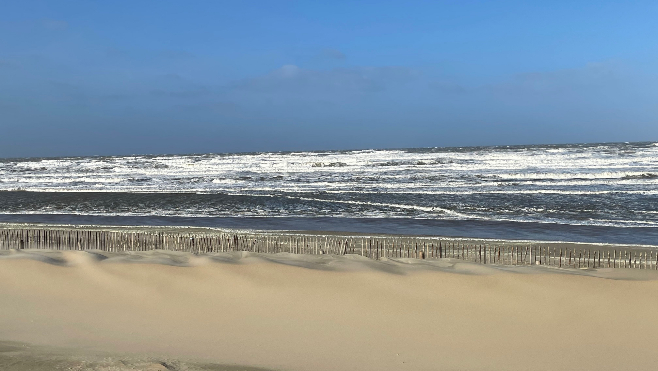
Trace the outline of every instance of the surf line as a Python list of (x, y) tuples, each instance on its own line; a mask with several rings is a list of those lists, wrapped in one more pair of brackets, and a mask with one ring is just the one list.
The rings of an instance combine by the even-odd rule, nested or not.
[(320, 199), (305, 197), (282, 196), (286, 198), (308, 201), (315, 201), (331, 203), (337, 203), (350, 204), (363, 205), (374, 206), (389, 207), (401, 209), (415, 210), (419, 210), (429, 212), (436, 212), (438, 211), (443, 213), (464, 218), (471, 219), (477, 218), (476, 217), (461, 213), (453, 211), (448, 209), (437, 207), (428, 207), (408, 205), (398, 204), (392, 204), (372, 202), (363, 201), (341, 200), (330, 200)]

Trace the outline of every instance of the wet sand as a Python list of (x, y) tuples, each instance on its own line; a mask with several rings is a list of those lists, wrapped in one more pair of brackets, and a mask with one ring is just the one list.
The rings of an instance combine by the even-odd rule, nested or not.
[(29, 250), (0, 252), (0, 341), (0, 368), (8, 370), (59, 369), (137, 370), (180, 369), (227, 369), (228, 365), (283, 370), (604, 370), (653, 369), (658, 330), (654, 309), (658, 308), (658, 272), (649, 270), (612, 269), (582, 270), (541, 267), (506, 267), (477, 265), (448, 259), (425, 261), (409, 259), (375, 261), (356, 256), (226, 253), (199, 255), (159, 251), (123, 253)]

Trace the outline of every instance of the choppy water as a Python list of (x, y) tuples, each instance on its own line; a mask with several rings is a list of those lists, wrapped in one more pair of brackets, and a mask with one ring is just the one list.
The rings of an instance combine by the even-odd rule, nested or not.
[(187, 155), (0, 159), (0, 215), (0, 220), (86, 222), (112, 217), (113, 223), (176, 224), (285, 228), (290, 229), (328, 229), (461, 235), (479, 237), (561, 239), (658, 244), (658, 143), (641, 143), (445, 148), (382, 150)]

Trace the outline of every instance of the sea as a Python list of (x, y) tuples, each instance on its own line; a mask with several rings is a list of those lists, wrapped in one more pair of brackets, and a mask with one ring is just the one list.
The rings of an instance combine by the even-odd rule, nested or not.
[(36, 223), (215, 227), (219, 228), (401, 234), (482, 238), (658, 245), (658, 142), (622, 143), (349, 150), (331, 151), (190, 154), (186, 155), (146, 155), (0, 159), (0, 222)]

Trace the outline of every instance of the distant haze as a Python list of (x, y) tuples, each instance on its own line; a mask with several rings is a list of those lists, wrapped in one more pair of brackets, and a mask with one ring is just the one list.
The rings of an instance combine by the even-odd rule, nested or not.
[(95, 2), (83, 1), (49, 2), (27, 0), (0, 4), (0, 157), (173, 153), (186, 153), (453, 146), (545, 143), (658, 141), (658, 3), (649, 0), (626, 3), (608, 1), (494, 2), (456, 1), (405, 2), (320, 2), (264, 1), (218, 2), (127, 1)]

